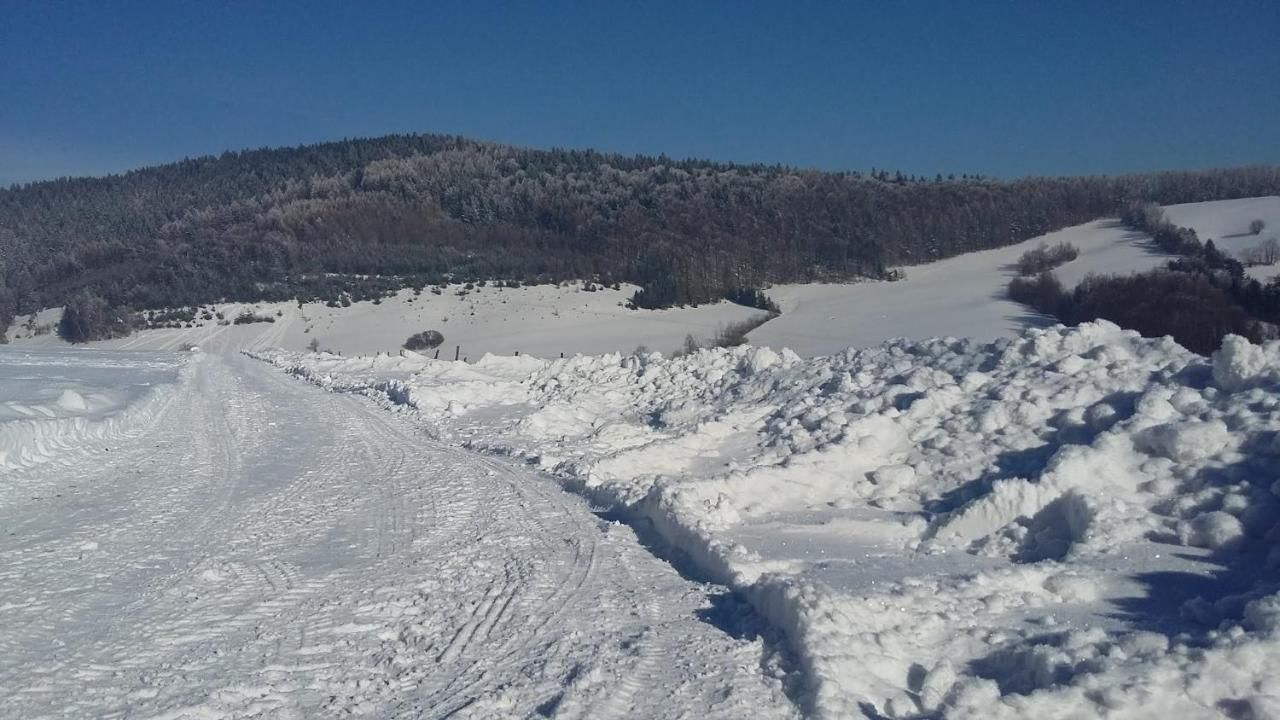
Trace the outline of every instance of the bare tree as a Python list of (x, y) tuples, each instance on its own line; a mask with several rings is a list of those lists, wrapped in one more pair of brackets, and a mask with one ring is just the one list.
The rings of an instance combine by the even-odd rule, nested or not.
[(1275, 237), (1271, 237), (1257, 247), (1258, 260), (1259, 264), (1270, 265), (1280, 262), (1280, 240)]

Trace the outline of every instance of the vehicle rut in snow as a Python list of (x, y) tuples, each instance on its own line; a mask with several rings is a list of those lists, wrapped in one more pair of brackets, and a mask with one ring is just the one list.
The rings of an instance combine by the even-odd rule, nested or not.
[(583, 502), (537, 474), (432, 442), (405, 420), (356, 397), (325, 393), (244, 358), (195, 354), (173, 400), (160, 409), (152, 429), (118, 447), (81, 447), (60, 462), (13, 470), (5, 480), (28, 490), (0, 510), (0, 690), (8, 699), (0, 715), (19, 718), (45, 714), (110, 717), (299, 717), (343, 713), (402, 716), (787, 716), (794, 712), (776, 681), (760, 670), (765, 651), (760, 640), (735, 638), (702, 619), (712, 588), (688, 581), (644, 550), (628, 527), (600, 521)]

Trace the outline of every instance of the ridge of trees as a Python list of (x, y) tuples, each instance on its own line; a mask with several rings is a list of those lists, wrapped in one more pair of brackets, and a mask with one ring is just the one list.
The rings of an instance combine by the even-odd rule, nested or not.
[(58, 335), (71, 344), (128, 336), (133, 330), (135, 319), (127, 312), (120, 308), (110, 306), (106, 300), (87, 291), (80, 291), (67, 300), (58, 326)]
[(974, 176), (919, 178), (898, 173), (822, 172), (775, 165), (750, 165), (561, 149), (537, 150), (475, 141), (451, 135), (396, 135), (291, 148), (230, 152), (99, 178), (69, 178), (0, 189), (0, 329), (17, 313), (63, 304), (87, 290), (114, 308), (165, 308), (224, 301), (374, 299), (401, 287), (486, 279), (544, 282), (580, 278), (607, 284), (628, 280), (641, 286), (633, 304), (649, 308), (713, 301), (737, 290), (781, 282), (893, 277), (892, 268), (1015, 243), (1054, 230), (1116, 213), (1137, 201), (1175, 203), (1280, 193), (1280, 167), (1256, 167), (1104, 177), (1041, 178), (1001, 181)]

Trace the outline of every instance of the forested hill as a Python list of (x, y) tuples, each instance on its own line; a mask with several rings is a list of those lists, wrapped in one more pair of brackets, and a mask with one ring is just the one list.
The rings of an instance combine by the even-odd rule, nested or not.
[(55, 180), (0, 190), (0, 329), (15, 312), (59, 304), (86, 289), (115, 305), (139, 308), (197, 304), (216, 300), (332, 297), (336, 293), (455, 279), (501, 278), (531, 281), (582, 277), (643, 284), (638, 304), (653, 306), (710, 300), (734, 289), (775, 282), (885, 275), (886, 269), (1010, 243), (1110, 214), (1135, 199), (1165, 204), (1280, 193), (1280, 167), (1261, 167), (1109, 177), (1039, 178), (1014, 181), (829, 172), (581, 151), (525, 149), (439, 135), (398, 135), (293, 148), (232, 152), (102, 178)]

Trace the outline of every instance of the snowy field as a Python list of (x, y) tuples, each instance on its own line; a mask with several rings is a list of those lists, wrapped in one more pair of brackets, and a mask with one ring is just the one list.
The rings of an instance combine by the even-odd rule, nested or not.
[[(905, 281), (844, 284), (776, 285), (767, 292), (783, 308), (783, 315), (749, 334), (752, 344), (778, 348), (787, 347), (805, 357), (832, 354), (850, 347), (871, 347), (893, 338), (963, 337), (982, 340), (1013, 336), (1025, 328), (1045, 326), (1053, 322), (1004, 297), (1005, 286), (1016, 275), (1015, 264), (1023, 253), (1044, 243), (1072, 242), (1079, 250), (1081, 256), (1054, 271), (1064, 284), (1073, 286), (1090, 273), (1125, 274), (1161, 266), (1172, 258), (1159, 252), (1146, 235), (1126, 229), (1114, 220), (1101, 220), (1051, 233), (1013, 246), (963, 255), (927, 265), (906, 268)], [(1212, 239), (1224, 250), (1236, 254), (1280, 233), (1280, 196), (1168, 206), (1165, 215), (1176, 225), (1194, 228), (1202, 240)], [(1280, 272), (1280, 265), (1248, 268), (1249, 274), (1262, 280)], [(1263, 219), (1267, 227), (1260, 236), (1244, 236), (1252, 219)]]
[(1075, 329), (1036, 329), (990, 344), (953, 340), (907, 341), (810, 360), (762, 348), (713, 349), (678, 359), (618, 355), (549, 361), (492, 357), (467, 365), (410, 357), (360, 359), (280, 353), (265, 356), (277, 365), (331, 390), (371, 394), (410, 413), (434, 434), (455, 444), (522, 459), (559, 477), (565, 486), (654, 535), (663, 552), (695, 575), (730, 587), (777, 629), (792, 663), (792, 698), (813, 717), (1275, 717), (1280, 711), (1280, 581), (1280, 343), (1258, 348), (1236, 338), (1210, 361), (1165, 340), (1149, 340), (1100, 322)]
[[(6, 472), (59, 459), (60, 452), (92, 444), (111, 444), (117, 438), (145, 431), (151, 418), (172, 398), (172, 384), (178, 379), (182, 358), (169, 354), (90, 351), (73, 354), (64, 351), (26, 351), (5, 349), (0, 370), (0, 471)], [(0, 498), (10, 499), (16, 485), (0, 482)]]
[(328, 394), (242, 356), (199, 353), (0, 350), (0, 611), (0, 718), (88, 718), (557, 717), (572, 718), (671, 717), (707, 718), (794, 717), (776, 659), (720, 588), (684, 578), (646, 549), (629, 527), (597, 516), (587, 504), (535, 472), (433, 442), (415, 426), (363, 399)]
[[(215, 307), (229, 320), (246, 311), (275, 320), (271, 323), (224, 325), (202, 320), (193, 328), (148, 330), (124, 339), (95, 343), (93, 347), (121, 349), (175, 349), (189, 343), (209, 348), (278, 348), (303, 350), (314, 340), (324, 349), (347, 355), (397, 351), (410, 335), (433, 329), (445, 335), (440, 357), (452, 359), (459, 346), (461, 355), (474, 360), (486, 353), (505, 355), (522, 354), (553, 358), (564, 355), (629, 352), (640, 346), (663, 352), (674, 351), (690, 333), (699, 339), (713, 337), (721, 327), (758, 315), (760, 311), (725, 302), (693, 308), (657, 310), (629, 310), (624, 307), (636, 287), (586, 291), (579, 282), (565, 286), (477, 287), (467, 292), (463, 286), (451, 285), (438, 296), (427, 290), (417, 295), (407, 289), (376, 304), (364, 302), (334, 309), (321, 303), (287, 303), (223, 304)], [(61, 343), (52, 333), (32, 338), (22, 327), (28, 318), (19, 317), (9, 332), (13, 341), (23, 344), (52, 345)], [(36, 325), (56, 325), (61, 310), (45, 311), (36, 318)]]
[[(1166, 218), (1175, 225), (1194, 228), (1202, 240), (1213, 239), (1218, 248), (1234, 256), (1239, 256), (1269, 238), (1280, 237), (1280, 198), (1275, 196), (1168, 206), (1165, 210)], [(1263, 280), (1280, 274), (1280, 263), (1269, 266), (1255, 266), (1246, 269), (1250, 276)], [(1263, 221), (1265, 226), (1261, 233), (1255, 235), (1250, 232), (1249, 225), (1254, 219)]]

